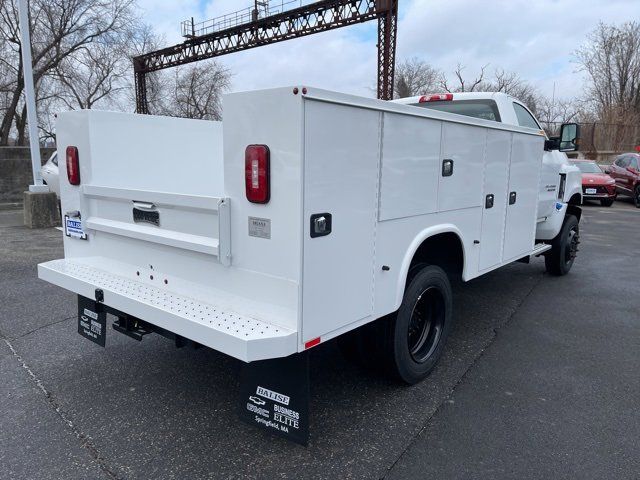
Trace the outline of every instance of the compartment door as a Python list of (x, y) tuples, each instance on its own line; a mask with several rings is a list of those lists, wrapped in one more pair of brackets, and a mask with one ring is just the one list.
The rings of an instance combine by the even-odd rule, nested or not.
[[(317, 338), (372, 314), (373, 302), (374, 239), (376, 221), (380, 142), (380, 113), (370, 110), (307, 100), (305, 104), (304, 193), (303, 303), (302, 343)], [(311, 237), (312, 218), (323, 217), (328, 233)]]
[[(481, 206), (482, 196), (482, 177), (484, 161), (484, 150), (486, 142), (487, 129), (469, 125), (446, 122), (443, 124), (441, 162), (438, 168), (439, 183), (438, 194), (438, 212)], [(445, 163), (451, 164), (451, 169), (445, 172)]]
[(508, 178), (509, 164), (511, 149), (512, 133), (498, 130), (488, 130), (484, 172), (482, 228), (480, 248), (479, 270), (482, 271), (501, 263), (502, 259), (507, 201)]
[(509, 187), (507, 195), (507, 209), (503, 261), (515, 260), (530, 253), (534, 248), (538, 205), (538, 192), (542, 161), (544, 137), (515, 133), (513, 137), (511, 158), (509, 172)]

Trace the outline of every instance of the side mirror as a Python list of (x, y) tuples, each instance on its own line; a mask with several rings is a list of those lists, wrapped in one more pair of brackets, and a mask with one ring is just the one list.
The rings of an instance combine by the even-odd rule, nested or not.
[(579, 147), (580, 133), (580, 126), (575, 123), (570, 123), (561, 125), (560, 135), (559, 150), (563, 152), (568, 152), (577, 151)]
[(544, 146), (544, 150), (547, 151), (556, 150), (559, 148), (558, 139), (556, 138), (551, 138), (547, 140), (545, 140)]
[(604, 173), (606, 174), (610, 174), (611, 173), (611, 169), (608, 167), (604, 169)]

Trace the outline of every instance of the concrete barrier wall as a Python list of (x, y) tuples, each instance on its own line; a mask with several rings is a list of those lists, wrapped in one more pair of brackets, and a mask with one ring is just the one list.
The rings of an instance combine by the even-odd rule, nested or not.
[[(24, 192), (32, 182), (32, 172), (30, 151), (28, 147), (0, 147), (0, 202), (22, 202)], [(41, 148), (41, 154), (42, 164), (46, 161), (55, 150), (54, 148)]]

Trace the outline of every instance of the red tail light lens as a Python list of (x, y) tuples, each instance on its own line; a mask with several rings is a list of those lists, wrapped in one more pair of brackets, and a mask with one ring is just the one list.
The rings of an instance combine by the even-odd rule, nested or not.
[(452, 101), (453, 99), (453, 94), (449, 93), (445, 94), (441, 94), (427, 95), (423, 96), (419, 99), (419, 103), (433, 102), (438, 101)]
[(265, 145), (250, 145), (246, 148), (245, 155), (245, 183), (247, 200), (253, 203), (263, 204), (269, 202), (270, 196), (270, 153), (269, 148)]
[(77, 147), (73, 146), (68, 146), (66, 149), (66, 164), (67, 174), (68, 180), (71, 185), (80, 185), (80, 175), (79, 160), (78, 151)]

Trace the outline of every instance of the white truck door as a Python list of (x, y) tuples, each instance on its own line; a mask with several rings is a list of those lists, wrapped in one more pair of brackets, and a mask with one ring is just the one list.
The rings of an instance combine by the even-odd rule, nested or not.
[[(306, 342), (321, 336), (371, 315), (373, 311), (373, 275), (380, 143), (379, 141), (381, 112), (308, 100), (305, 104), (304, 188), (303, 293), (303, 306), (302, 341)], [(312, 237), (312, 227), (316, 228), (316, 220), (328, 229), (328, 233)]]
[(494, 130), (488, 130), (484, 174), (484, 201), (482, 219), (482, 229), (480, 247), (479, 270), (482, 271), (499, 264), (502, 260), (505, 223), (505, 219), (507, 204), (508, 175), (511, 150), (512, 134), (506, 131)]
[(515, 260), (529, 253), (534, 248), (538, 204), (538, 196), (544, 137), (540, 136), (515, 133), (513, 137), (509, 173), (509, 187), (507, 197), (507, 209), (503, 261)]

